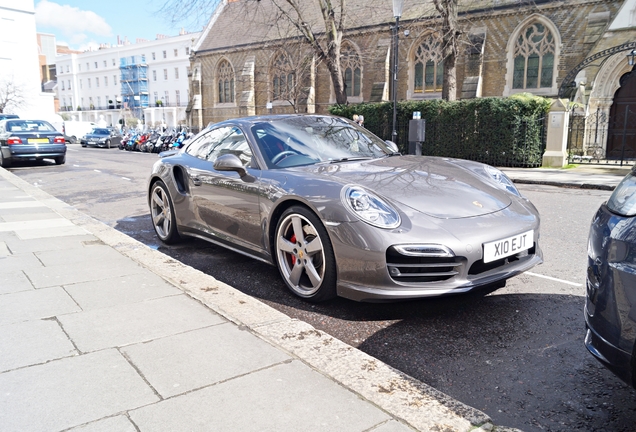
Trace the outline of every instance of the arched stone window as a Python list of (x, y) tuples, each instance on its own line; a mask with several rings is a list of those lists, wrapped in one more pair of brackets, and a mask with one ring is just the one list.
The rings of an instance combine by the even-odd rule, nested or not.
[(555, 40), (551, 31), (544, 25), (538, 22), (533, 22), (522, 31), (517, 38), (514, 48), (514, 65), (512, 83), (513, 90), (522, 89), (528, 89), (549, 88), (553, 86), (553, 79), (555, 60)]
[(232, 67), (227, 60), (223, 60), (219, 65), (218, 70), (218, 103), (232, 103), (235, 101), (234, 80), (234, 72)]
[(272, 100), (287, 100), (293, 97), (295, 83), (295, 74), (288, 56), (284, 53), (279, 53), (272, 64)]
[(414, 51), (413, 58), (413, 93), (418, 94), (426, 92), (441, 92), (443, 81), (443, 63), (441, 41), (434, 33), (424, 37)]
[(341, 47), (341, 65), (344, 75), (344, 79), (346, 91), (346, 95), (349, 97), (357, 97), (361, 96), (361, 87), (362, 71), (360, 57), (356, 49), (349, 43), (343, 43)]

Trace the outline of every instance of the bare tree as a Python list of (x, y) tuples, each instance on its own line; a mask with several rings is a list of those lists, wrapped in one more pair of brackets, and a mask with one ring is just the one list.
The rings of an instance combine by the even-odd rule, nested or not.
[[(301, 37), (303, 41), (311, 47), (318, 63), (322, 63), (328, 69), (332, 82), (337, 103), (344, 104), (347, 100), (345, 85), (340, 63), (340, 50), (346, 19), (346, 0), (268, 0), (274, 5), (278, 12), (278, 18), (282, 18), (296, 30), (297, 34), (287, 37)], [(190, 13), (207, 14), (208, 17), (222, 1), (219, 0), (166, 0), (160, 11), (173, 13), (173, 22)], [(312, 16), (313, 7), (316, 3), (321, 13), (321, 20), (324, 24), (324, 29), (319, 29), (320, 25), (313, 23)], [(311, 6), (307, 6), (308, 2), (316, 2)], [(179, 17), (174, 11), (179, 10)]]
[(442, 94), (442, 99), (450, 101), (456, 100), (457, 94), (456, 65), (458, 53), (458, 44), (461, 34), (458, 23), (458, 0), (433, 0), (436, 8), (440, 14), (442, 19), (441, 27), (442, 39), (442, 55), (444, 64)]
[(269, 83), (273, 86), (272, 91), (274, 99), (285, 100), (293, 107), (295, 113), (299, 113), (302, 105), (306, 103), (310, 94), (310, 86), (309, 82), (314, 65), (314, 59), (312, 54), (298, 44), (288, 45), (282, 54), (278, 56), (272, 65), (273, 82)]
[(19, 85), (15, 84), (16, 82), (7, 80), (0, 82), (0, 113), (2, 113), (8, 108), (17, 109), (23, 107), (26, 103), (26, 101), (23, 88)]

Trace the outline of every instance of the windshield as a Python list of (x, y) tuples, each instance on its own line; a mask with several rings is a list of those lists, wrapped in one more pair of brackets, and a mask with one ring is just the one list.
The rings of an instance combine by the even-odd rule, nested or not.
[(110, 133), (111, 132), (107, 129), (101, 128), (95, 128), (92, 130), (92, 134), (101, 135), (109, 135)]
[(57, 131), (52, 125), (45, 121), (35, 120), (16, 120), (14, 121), (8, 121), (6, 125), (7, 130), (13, 132), (52, 132)]
[(258, 144), (269, 168), (282, 168), (312, 164), (376, 158), (393, 153), (382, 140), (366, 130), (342, 118), (323, 116), (293, 116), (274, 120), (261, 122), (252, 126), (252, 133), (257, 138)]

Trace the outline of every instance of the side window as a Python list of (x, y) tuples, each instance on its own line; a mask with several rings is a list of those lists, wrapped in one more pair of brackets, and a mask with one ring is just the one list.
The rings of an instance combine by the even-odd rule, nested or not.
[(227, 154), (234, 154), (241, 160), (244, 166), (248, 166), (252, 159), (252, 152), (244, 135), (240, 129), (235, 127), (228, 136), (224, 138), (221, 142), (212, 149), (208, 156), (208, 160), (212, 162), (216, 160), (220, 156)]
[(186, 152), (191, 155), (200, 159), (207, 160), (209, 154), (213, 148), (232, 132), (232, 127), (220, 127), (209, 132), (199, 137), (187, 147)]

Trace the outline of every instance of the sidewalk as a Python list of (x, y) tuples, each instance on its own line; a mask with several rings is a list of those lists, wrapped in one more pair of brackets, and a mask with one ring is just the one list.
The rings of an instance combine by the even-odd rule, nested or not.
[(469, 431), (481, 426), (486, 430), (510, 430), (505, 428), (492, 429), (490, 417), (396, 371), (372, 357), (274, 309), (95, 220), (0, 168), (0, 429), (4, 431), (208, 431), (360, 431), (391, 432), (421, 430)]
[[(480, 430), (511, 431), (504, 427), (493, 427), (489, 416), (463, 404), (300, 321), (294, 320), (262, 303), (127, 236), (78, 211), (0, 168), (0, 399), (0, 430), (5, 431), (225, 431), (458, 431)], [(612, 189), (629, 169), (580, 167), (567, 170), (503, 169), (516, 182)]]

